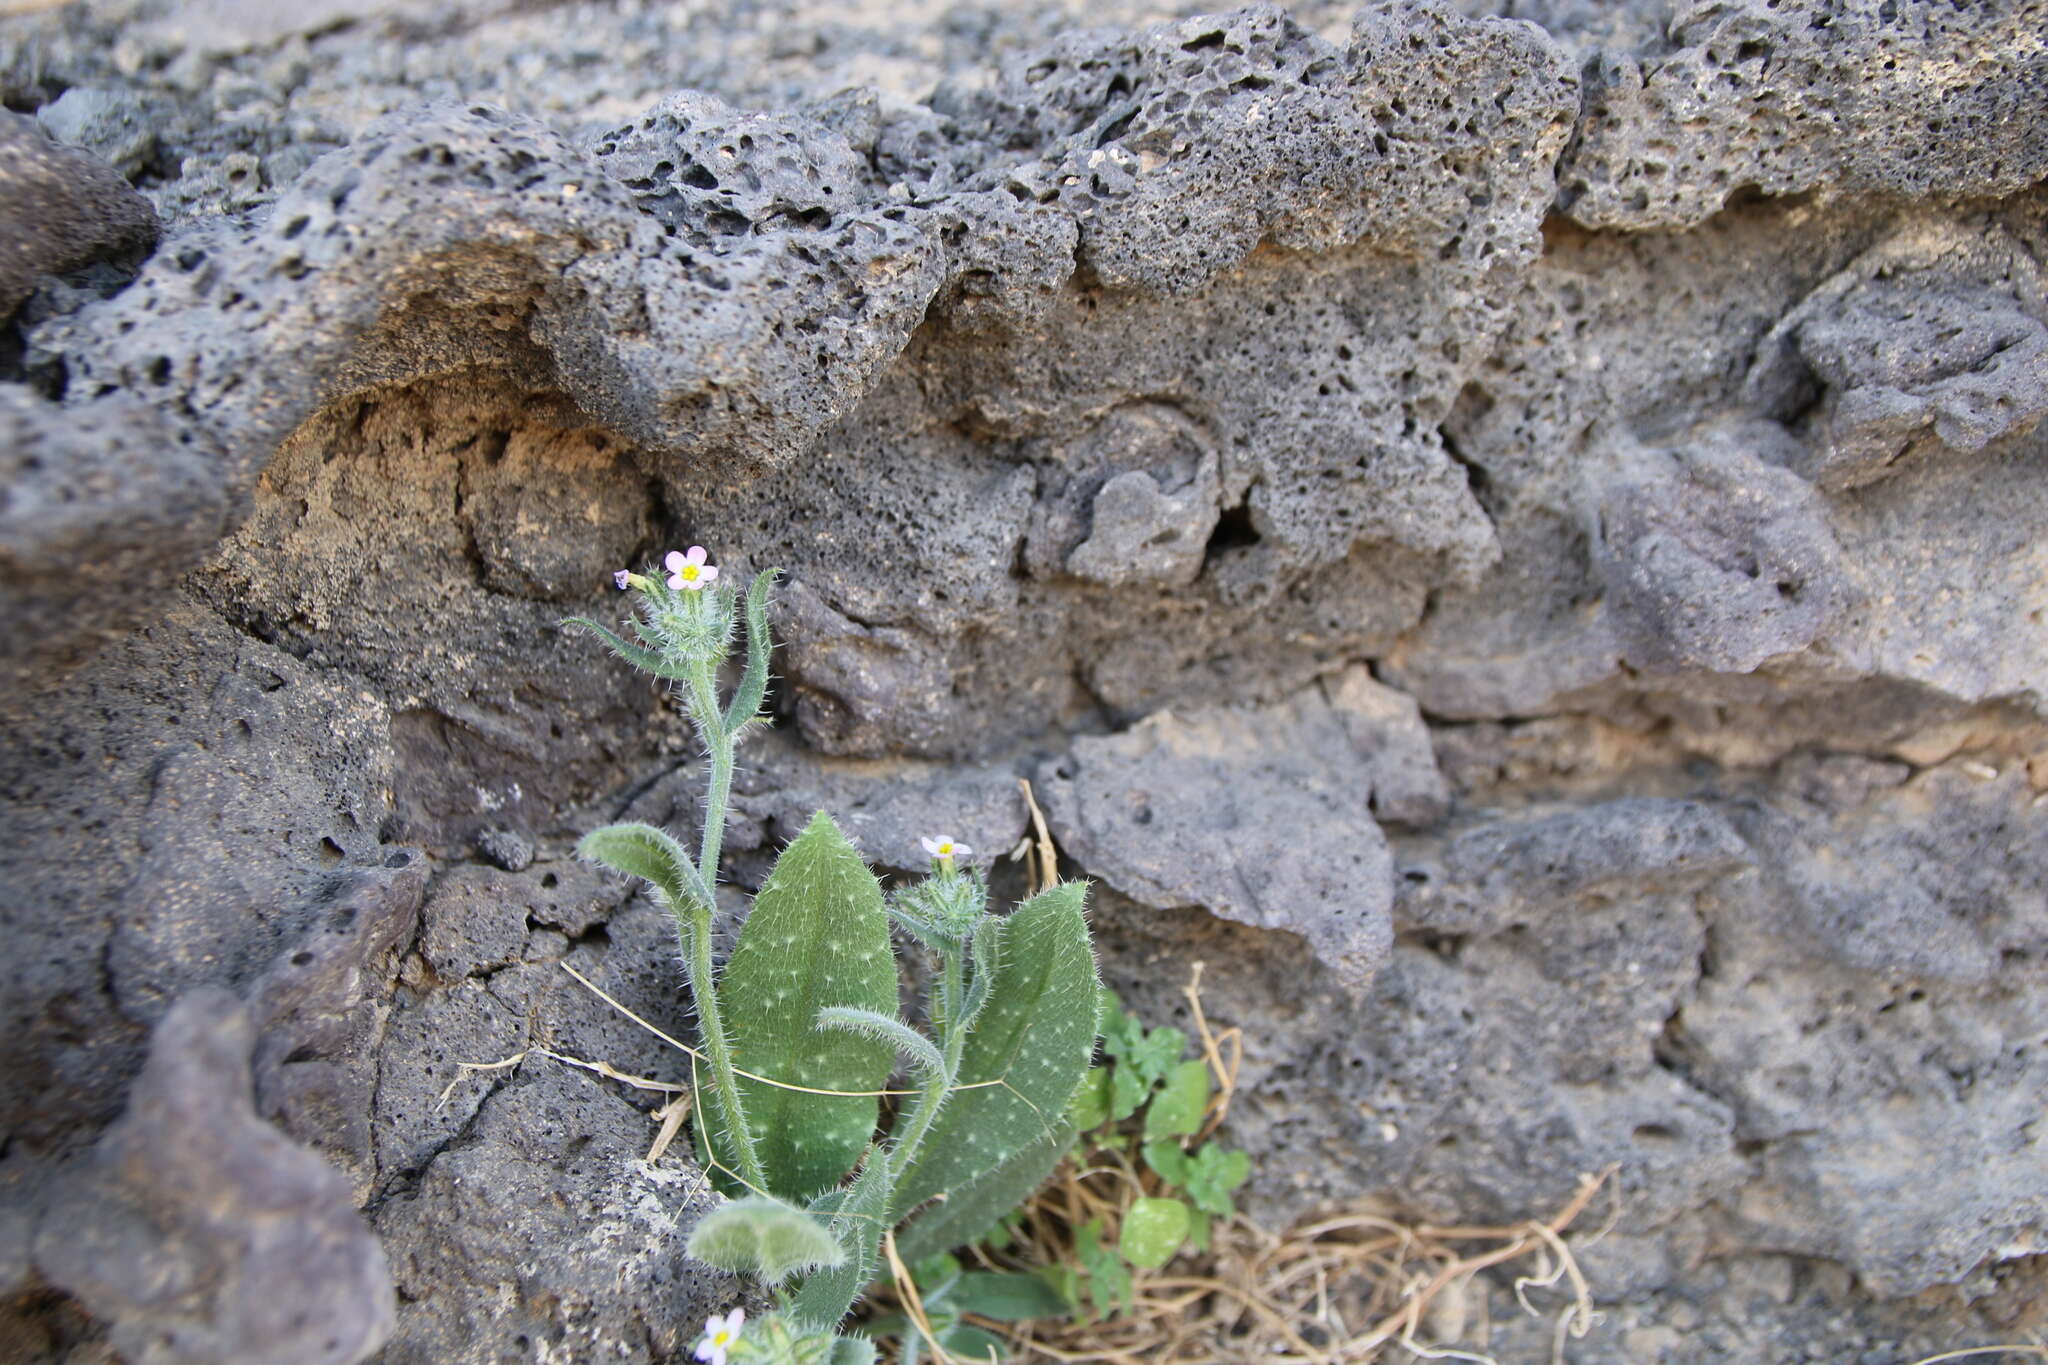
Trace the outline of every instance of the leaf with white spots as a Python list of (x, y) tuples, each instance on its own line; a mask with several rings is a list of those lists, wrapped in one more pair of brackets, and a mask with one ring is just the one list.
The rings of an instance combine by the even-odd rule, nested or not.
[(1005, 1161), (980, 1174), (916, 1216), (896, 1236), (899, 1254), (911, 1264), (978, 1240), (1032, 1196), (1072, 1147), (1077, 1133), (1071, 1123), (1063, 1122), (1052, 1136), (1026, 1145)]
[(1085, 883), (1073, 882), (1047, 889), (1000, 923), (996, 971), (987, 1000), (966, 1043), (957, 1080), (962, 1087), (999, 1079), (1004, 1084), (959, 1090), (949, 1098), (898, 1191), (895, 1209), (906, 1212), (934, 1196), (959, 1189), (1010, 1161), (1018, 1152), (1063, 1132), (1066, 1107), (1090, 1065), (1095, 1049), (1098, 987), (1094, 958), (1084, 913)]
[(816, 1331), (835, 1330), (875, 1275), (879, 1261), (878, 1250), (890, 1207), (891, 1179), (886, 1159), (873, 1152), (851, 1187), (828, 1191), (811, 1203), (810, 1212), (823, 1218), (847, 1256), (840, 1265), (821, 1269), (806, 1278), (790, 1300), (790, 1312), (799, 1322)]
[[(781, 855), (759, 894), (719, 984), (719, 998), (739, 1069), (812, 1090), (873, 1091), (884, 1087), (894, 1059), (889, 1045), (854, 1031), (817, 1026), (821, 1009), (841, 1007), (895, 1016), (898, 980), (879, 883), (831, 819), (821, 812)], [(795, 1091), (744, 1079), (738, 1084), (772, 1194), (802, 1202), (833, 1186), (855, 1165), (874, 1134), (878, 1101), (870, 1095), (832, 1096)]]

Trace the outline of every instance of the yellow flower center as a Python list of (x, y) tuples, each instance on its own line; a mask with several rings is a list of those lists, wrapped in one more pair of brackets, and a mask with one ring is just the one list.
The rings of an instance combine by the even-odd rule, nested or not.
[(679, 572), (679, 576), (686, 581), (695, 582), (700, 576), (700, 567), (695, 565), (685, 565)]

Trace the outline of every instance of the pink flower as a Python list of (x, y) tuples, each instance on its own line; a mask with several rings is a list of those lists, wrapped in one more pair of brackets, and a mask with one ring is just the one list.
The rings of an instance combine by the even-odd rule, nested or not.
[(628, 570), (622, 569), (615, 572), (614, 581), (617, 588), (622, 591), (627, 589), (632, 575)]
[(707, 552), (702, 546), (692, 546), (687, 553), (672, 551), (665, 557), (665, 566), (669, 572), (668, 585), (671, 589), (696, 592), (714, 582), (719, 574), (718, 568), (706, 564)]
[(956, 842), (948, 836), (922, 837), (921, 844), (927, 854), (942, 863), (949, 866), (956, 857), (970, 857), (974, 851), (969, 847)]
[(695, 1348), (695, 1359), (713, 1365), (726, 1365), (728, 1349), (738, 1341), (745, 1318), (744, 1308), (736, 1308), (723, 1318), (714, 1316), (706, 1320), (704, 1335)]

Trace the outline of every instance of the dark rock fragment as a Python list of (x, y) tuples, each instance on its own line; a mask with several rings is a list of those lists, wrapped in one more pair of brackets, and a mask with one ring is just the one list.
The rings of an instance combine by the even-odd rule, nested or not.
[(89, 153), (54, 142), (32, 118), (0, 110), (0, 320), (13, 313), (34, 286), (37, 277), (79, 267), (103, 256), (148, 246), (157, 234), (155, 211), (115, 171)]
[(113, 1346), (136, 1365), (270, 1365), (287, 1359), (313, 1365), (353, 1365), (372, 1354), (392, 1331), (395, 1309), (384, 1251), (356, 1215), (343, 1177), (256, 1117), (248, 1064), (255, 1031), (240, 1004), (224, 992), (205, 988), (181, 999), (156, 1030), (148, 1063), (131, 1093), (127, 1111), (85, 1162), (52, 1191), (41, 1218), (34, 1257), (43, 1274), (109, 1324)]

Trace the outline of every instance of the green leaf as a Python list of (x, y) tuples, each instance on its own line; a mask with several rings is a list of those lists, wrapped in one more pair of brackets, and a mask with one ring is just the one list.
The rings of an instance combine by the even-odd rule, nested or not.
[(664, 831), (648, 824), (628, 823), (603, 827), (586, 834), (576, 847), (576, 856), (651, 883), (666, 899), (668, 908), (685, 907), (697, 903), (695, 865), (680, 844)]
[[(819, 1025), (820, 1011), (839, 1006), (893, 1018), (897, 1004), (897, 977), (879, 883), (835, 824), (821, 812), (782, 853), (755, 902), (719, 985), (721, 1012), (733, 1037), (735, 1065), (744, 1071), (816, 1090), (871, 1092), (884, 1086), (894, 1061), (891, 1046), (860, 1034)], [(785, 1089), (742, 1078), (739, 1087), (771, 1193), (802, 1201), (832, 1187), (851, 1169), (874, 1134), (879, 1104), (873, 1095), (830, 1096)], [(722, 1152), (729, 1149), (721, 1133), (713, 1140)]]
[(818, 1024), (820, 1028), (850, 1031), (889, 1045), (924, 1076), (943, 1071), (944, 1061), (936, 1046), (896, 1017), (875, 1011), (844, 1006), (829, 1006), (819, 1011)]
[(1125, 1212), (1119, 1243), (1120, 1252), (1134, 1267), (1150, 1270), (1163, 1266), (1183, 1245), (1190, 1230), (1191, 1219), (1188, 1205), (1177, 1199), (1142, 1197), (1133, 1201)]
[(791, 1316), (811, 1331), (834, 1331), (875, 1275), (882, 1233), (888, 1220), (891, 1186), (888, 1164), (878, 1150), (871, 1150), (852, 1186), (827, 1192), (812, 1203), (811, 1212), (827, 1216), (832, 1235), (847, 1254), (842, 1264), (820, 1270), (806, 1278), (788, 1302)]
[(987, 932), (1001, 933), (990, 997), (964, 1047), (956, 1080), (963, 1087), (996, 1080), (1003, 1084), (956, 1090), (940, 1113), (899, 1193), (898, 1208), (909, 1209), (946, 1191), (961, 1189), (1026, 1148), (1064, 1131), (1065, 1110), (1086, 1072), (1094, 1050), (1097, 989), (1094, 959), (1083, 912), (1085, 884), (1068, 883), (1046, 890)]
[(1099, 1219), (1089, 1221), (1076, 1230), (1075, 1251), (1086, 1278), (1087, 1289), (1097, 1316), (1120, 1310), (1126, 1311), (1134, 1305), (1134, 1286), (1129, 1270), (1115, 1252), (1101, 1245), (1102, 1223)]
[(964, 1360), (973, 1361), (1002, 1360), (1007, 1358), (1008, 1348), (1000, 1339), (976, 1327), (959, 1325), (939, 1334), (939, 1342), (949, 1354)]
[(1191, 1211), (1190, 1231), (1188, 1239), (1189, 1243), (1199, 1251), (1206, 1252), (1210, 1249), (1212, 1237), (1212, 1222), (1210, 1213), (1198, 1207)]
[(1100, 1029), (1102, 1050), (1109, 1058), (1120, 1059), (1128, 1057), (1143, 1047), (1147, 1031), (1142, 1022), (1133, 1015), (1123, 1010), (1114, 992), (1104, 987), (1101, 996), (1101, 1018)]
[(897, 1236), (898, 1250), (907, 1258), (918, 1259), (979, 1240), (1030, 1197), (1045, 1181), (1071, 1147), (1075, 1136), (1071, 1125), (1062, 1125), (1052, 1138), (1030, 1144), (993, 1169), (976, 1177), (917, 1214)]
[(1102, 1039), (1104, 1052), (1112, 1061), (1110, 1118), (1119, 1122), (1137, 1112), (1156, 1083), (1163, 1079), (1177, 1062), (1186, 1046), (1185, 1034), (1171, 1026), (1148, 1030), (1137, 1018), (1118, 1009), (1107, 1015)]
[(701, 1262), (732, 1273), (754, 1275), (772, 1285), (798, 1272), (840, 1265), (847, 1254), (827, 1227), (808, 1212), (770, 1198), (751, 1196), (728, 1203), (704, 1216), (694, 1228), (686, 1248), (689, 1255)]
[(1111, 1109), (1111, 1074), (1108, 1067), (1096, 1067), (1088, 1071), (1068, 1108), (1068, 1119), (1078, 1129), (1085, 1132), (1098, 1128), (1109, 1120)]
[(936, 1303), (943, 1303), (960, 1279), (963, 1269), (958, 1258), (949, 1253), (922, 1259), (912, 1265), (912, 1277), (927, 1308)]
[(1124, 1013), (1120, 998), (1113, 988), (1103, 984), (1098, 991), (1097, 1025), (1098, 1035), (1106, 1034), (1113, 1019)]
[(832, 1341), (822, 1365), (873, 1365), (877, 1357), (877, 1350), (874, 1342), (867, 1337), (855, 1335), (836, 1338)]
[(1134, 1018), (1124, 1015), (1111, 1032), (1104, 1034), (1104, 1050), (1113, 1058), (1133, 1068), (1148, 1083), (1161, 1081), (1181, 1057), (1186, 1048), (1186, 1035), (1178, 1028), (1166, 1027), (1147, 1030)]
[(1082, 1300), (1084, 1277), (1083, 1272), (1077, 1265), (1057, 1264), (1040, 1268), (1037, 1273), (1062, 1300), (1067, 1314), (1077, 1316), (1082, 1312), (1083, 1304)]
[(971, 1313), (997, 1321), (1019, 1321), (1064, 1315), (1067, 1307), (1050, 1285), (1036, 1275), (1016, 1273), (968, 1272), (960, 1277), (949, 1298), (950, 1306), (960, 1313)]
[(767, 620), (767, 599), (779, 575), (779, 570), (770, 569), (755, 575), (747, 593), (744, 615), (747, 638), (747, 663), (723, 719), (728, 733), (734, 733), (758, 718), (765, 695), (773, 644)]
[(1181, 1185), (1199, 1208), (1218, 1216), (1228, 1216), (1235, 1211), (1231, 1193), (1245, 1182), (1250, 1172), (1250, 1157), (1243, 1151), (1228, 1151), (1213, 1143), (1204, 1145), (1185, 1162), (1185, 1178), (1174, 1183)]
[(1152, 1083), (1133, 1067), (1122, 1063), (1111, 1068), (1111, 1092), (1110, 1119), (1115, 1122), (1121, 1122), (1131, 1116), (1142, 1106), (1152, 1087)]
[(666, 680), (681, 681), (687, 676), (681, 669), (670, 664), (654, 652), (628, 642), (604, 625), (587, 618), (571, 617), (564, 620), (561, 625), (579, 627), (598, 635), (612, 653), (644, 671)]
[(1142, 1154), (1148, 1166), (1170, 1185), (1180, 1187), (1186, 1184), (1189, 1164), (1187, 1156), (1177, 1141), (1169, 1139), (1144, 1143)]
[(1169, 1137), (1191, 1136), (1199, 1130), (1210, 1095), (1210, 1075), (1207, 1063), (1200, 1059), (1177, 1063), (1167, 1075), (1165, 1085), (1151, 1100), (1146, 1110), (1143, 1134), (1148, 1141)]

